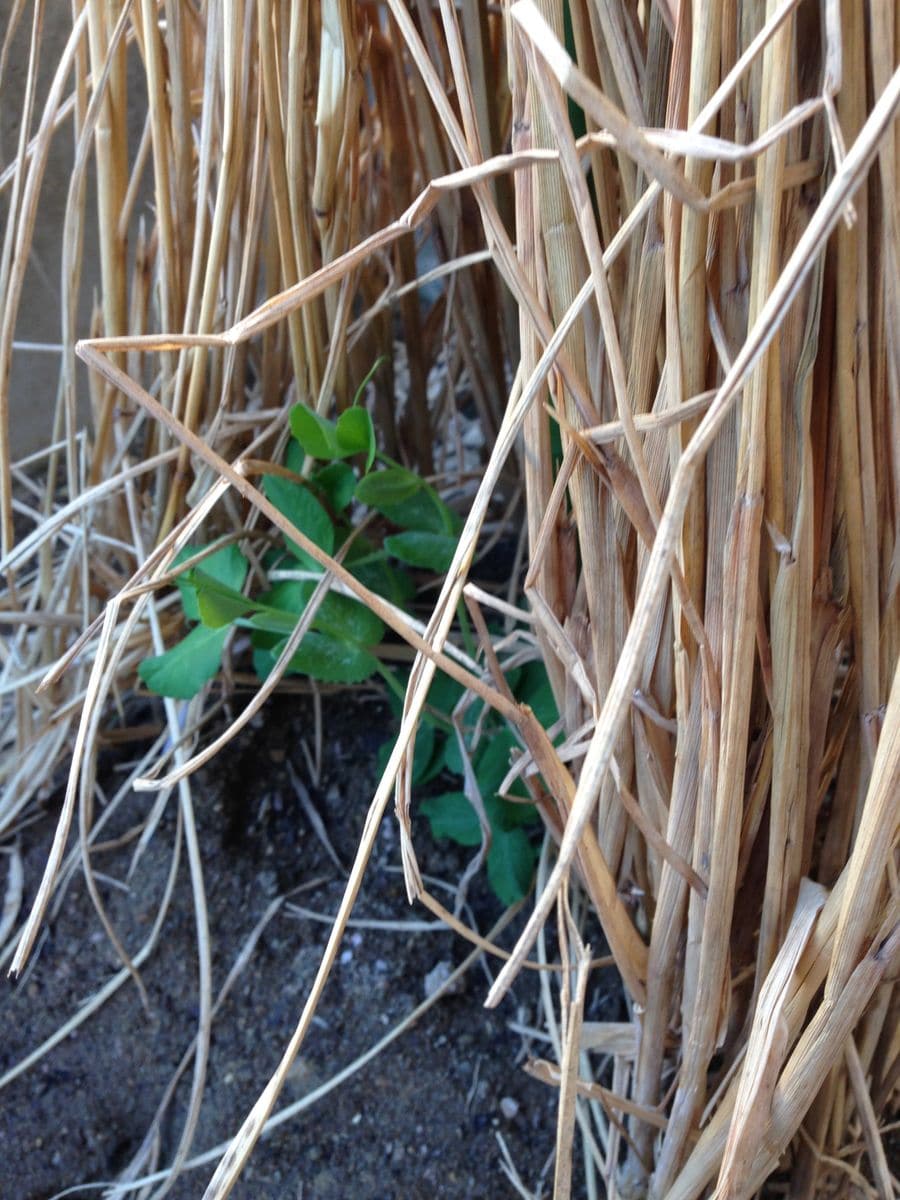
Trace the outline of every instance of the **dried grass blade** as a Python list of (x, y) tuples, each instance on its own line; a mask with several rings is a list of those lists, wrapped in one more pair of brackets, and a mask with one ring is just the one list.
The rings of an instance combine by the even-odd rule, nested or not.
[(637, 679), (646, 642), (674, 552), (675, 541), (697, 469), (753, 366), (776, 332), (803, 280), (812, 268), (817, 253), (840, 218), (846, 203), (860, 185), (895, 115), (900, 98), (900, 74), (898, 70), (878, 100), (772, 290), (731, 369), (678, 465), (626, 640), (581, 775), (578, 790), (557, 863), (511, 959), (495, 981), (488, 998), (489, 1005), (498, 1004), (549, 911), (588, 820), (602, 780), (608, 769), (614, 742), (622, 723), (629, 694)]
[(562, 1058), (560, 1066), (560, 1100), (558, 1112), (554, 1185), (554, 1200), (569, 1200), (571, 1193), (572, 1148), (573, 1144), (577, 1095), (577, 1075), (581, 1029), (586, 991), (590, 967), (590, 947), (582, 946), (578, 950), (577, 962), (573, 965), (575, 976), (574, 992), (569, 1003), (566, 1016)]
[(825, 889), (804, 879), (791, 925), (760, 993), (748, 1042), (716, 1192), (718, 1200), (733, 1200), (743, 1189), (744, 1179), (771, 1118), (771, 1106), (777, 1080), (788, 1050), (789, 1029), (784, 1014), (789, 989), (819, 913), (826, 900)]

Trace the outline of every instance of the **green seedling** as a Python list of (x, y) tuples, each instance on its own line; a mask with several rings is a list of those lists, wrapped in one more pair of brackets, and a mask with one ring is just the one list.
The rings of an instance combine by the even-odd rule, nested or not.
[[(329, 556), (343, 551), (344, 566), (361, 582), (396, 605), (407, 606), (416, 590), (412, 570), (446, 573), (456, 548), (461, 521), (426, 480), (379, 453), (369, 412), (355, 403), (334, 422), (299, 404), (290, 413), (291, 440), (285, 459), (286, 472), (267, 475), (262, 488), (270, 502)], [(254, 590), (249, 561), (237, 544), (185, 549), (175, 560), (176, 580), (189, 633), (163, 654), (141, 662), (138, 675), (152, 692), (179, 699), (192, 698), (221, 670), (226, 643), (235, 629), (247, 632), (255, 673), (263, 679), (271, 672), (308, 605), (323, 572), (321, 566), (293, 540), (283, 537), (262, 555), (263, 586)], [(333, 684), (356, 684), (380, 676), (395, 706), (401, 703), (406, 683), (379, 655), (386, 631), (382, 621), (357, 599), (330, 590), (316, 610), (308, 630), (291, 658), (286, 672)], [(504, 903), (514, 903), (529, 890), (536, 853), (527, 829), (538, 817), (524, 790), (511, 798), (498, 794), (516, 741), (494, 714), (482, 715), (478, 746), (469, 756), (492, 832), (487, 864), (489, 884)], [(483, 835), (474, 811), (462, 788), (463, 767), (459, 745), (449, 716), (461, 695), (460, 687), (444, 676), (436, 677), (418, 736), (413, 773), (417, 786), (440, 780), (452, 786), (421, 804), (434, 834), (468, 846), (480, 844)], [(550, 693), (543, 667), (536, 663), (514, 673), (521, 699), (540, 711)], [(359, 528), (364, 516), (378, 514), (380, 520), (367, 523), (378, 535), (366, 536)]]

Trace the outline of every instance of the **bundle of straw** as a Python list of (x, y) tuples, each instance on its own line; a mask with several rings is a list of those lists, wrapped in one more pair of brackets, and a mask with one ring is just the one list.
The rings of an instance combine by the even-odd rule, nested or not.
[[(554, 1196), (569, 1197), (577, 1127), (588, 1196), (749, 1198), (780, 1168), (792, 1196), (896, 1194), (881, 1134), (896, 1112), (900, 1059), (897, 1018), (900, 573), (900, 194), (897, 187), (900, 24), (891, 3), (794, 0), (503, 0), (503, 4), (242, 0), (196, 6), (184, 0), (75, 0), (70, 34), (32, 139), (45, 5), (37, 0), (28, 31), (14, 5), (0, 67), (24, 38), (30, 60), (17, 153), (1, 179), (9, 205), (0, 274), (0, 526), (5, 583), (0, 616), (14, 627), (3, 657), (4, 830), (11, 831), (64, 752), (73, 756), (58, 836), (33, 910), (16, 939), (15, 968), (23, 966), (54, 888), (76, 803), (88, 867), (96, 738), (111, 697), (133, 686), (135, 665), (178, 625), (161, 592), (174, 553), (201, 527), (251, 540), (262, 518), (289, 534), (416, 651), (400, 736), (375, 796), (321, 969), (284, 1058), (214, 1175), (206, 1200), (227, 1196), (265, 1124), (320, 999), (387, 804), (395, 794), (409, 894), (443, 913), (417, 870), (408, 766), (416, 728), (435, 670), (445, 670), (508, 719), (522, 743), (515, 769), (528, 779), (548, 831), (532, 915), (503, 967), (487, 1000), (500, 1002), (556, 911), (560, 1011), (547, 1013), (556, 1059), (530, 1068), (560, 1092)], [(454, 478), (468, 510), (457, 553), (425, 629), (363, 587), (268, 503), (254, 479), (282, 453), (288, 403), (340, 409), (374, 356), (404, 342), (409, 401), (397, 407), (390, 384), (371, 400), (383, 445), (424, 472), (441, 471), (462, 378), (484, 429), (486, 462), (477, 479)], [(17, 315), (49, 146), (72, 121), (74, 154), (61, 256), (61, 367), (53, 440), (35, 474), (10, 462), (10, 375)], [(468, 572), (492, 505), (517, 474), (525, 487), (528, 611), (509, 609), (545, 662), (561, 718), (561, 739), (512, 698)], [(167, 701), (171, 751), (167, 773), (145, 772), (140, 787), (178, 788), (195, 888), (203, 890), (191, 812), (190, 773), (241, 726), (193, 753), (202, 699), (186, 713)], [(585, 1021), (593, 968), (584, 919), (597, 918), (620, 976), (628, 1024)], [(99, 233), (99, 299), (87, 339), (76, 346), (84, 227), (95, 218)], [(176, 1169), (191, 1146), (209, 1031), (208, 947), (201, 935), (201, 1028), (191, 1112), (176, 1154)], [(453, 622), (464, 599), (483, 638), (484, 672), (455, 651)], [(90, 369), (91, 435), (78, 433), (76, 352)], [(147, 102), (139, 145), (128, 144), (128, 95)], [(441, 401), (426, 403), (429, 378), (440, 361), (447, 377)], [(442, 276), (440, 295), (425, 304), (416, 286)], [(423, 277), (425, 238), (442, 265)], [(246, 712), (255, 712), (278, 681), (270, 678)], [(16, 513), (36, 527), (18, 536)]]

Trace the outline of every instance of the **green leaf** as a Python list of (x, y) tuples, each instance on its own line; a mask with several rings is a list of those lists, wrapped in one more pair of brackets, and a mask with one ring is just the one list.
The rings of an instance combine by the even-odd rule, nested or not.
[(145, 659), (138, 667), (139, 676), (148, 688), (157, 694), (179, 699), (190, 699), (200, 691), (204, 684), (214, 677), (220, 669), (223, 649), (229, 632), (228, 627), (213, 629), (199, 625), (177, 644), (160, 656)]
[(342, 462), (334, 462), (314, 473), (310, 480), (325, 496), (335, 513), (341, 513), (351, 503), (356, 485), (356, 475), (350, 466)]
[(443, 534), (415, 531), (408, 531), (401, 533), (387, 536), (384, 540), (385, 549), (392, 555), (410, 566), (432, 570), (439, 573), (445, 573), (450, 567), (457, 545), (457, 539)]
[(270, 648), (259, 646), (254, 646), (252, 656), (252, 660), (254, 672), (261, 681), (265, 681), (275, 665), (277, 657)]
[[(198, 566), (179, 576), (176, 582), (181, 594), (183, 610), (188, 619), (197, 621), (201, 619), (198, 605), (196, 580), (199, 575), (219, 581), (227, 587), (240, 591), (246, 577), (249, 563), (237, 545), (232, 542), (204, 558)], [(173, 560), (174, 567), (196, 556), (205, 547), (185, 547)]]
[(375, 551), (363, 537), (357, 537), (350, 548), (344, 561), (347, 568), (357, 579), (371, 590), (391, 601), (395, 605), (405, 608), (415, 594), (415, 586), (412, 579), (406, 572), (399, 570), (389, 563), (384, 552), (380, 550)]
[[(376, 656), (362, 646), (336, 638), (325, 632), (312, 630), (306, 634), (288, 666), (288, 673), (306, 675), (323, 682), (348, 684), (363, 682), (379, 670), (379, 661)], [(284, 648), (286, 639), (282, 636), (273, 639), (274, 623), (268, 627), (257, 625), (257, 620), (264, 619), (265, 613), (253, 618), (253, 630), (251, 638), (254, 647), (253, 662), (255, 672), (262, 680), (268, 676)]]
[(379, 746), (376, 755), (376, 777), (380, 778), (383, 774), (386, 767), (395, 743), (393, 737), (388, 736)]
[(443, 502), (435, 490), (429, 486), (424, 484), (418, 492), (401, 501), (380, 506), (376, 506), (389, 521), (403, 529), (409, 529), (447, 535), (458, 535), (462, 524), (458, 515)]
[(447, 736), (443, 752), (443, 767), (449, 772), (454, 775), (462, 776), (464, 772), (462, 757), (456, 734)]
[(564, 456), (564, 451), (562, 443), (562, 435), (560, 425), (558, 420), (550, 419), (550, 443), (552, 459), (555, 467), (562, 463)]
[(492, 827), (501, 830), (510, 830), (520, 827), (532, 826), (538, 823), (540, 819), (536, 805), (528, 801), (521, 803), (514, 803), (497, 794), (486, 798), (485, 805)]
[(289, 670), (294, 673), (304, 674), (323, 682), (348, 684), (363, 682), (379, 670), (379, 659), (368, 650), (356, 644), (340, 640), (326, 633), (313, 630), (308, 633), (290, 662)]
[(249, 619), (248, 623), (251, 630), (273, 634), (283, 637), (292, 633), (299, 619), (299, 615), (288, 611), (268, 610), (262, 610), (254, 613)]
[(529, 705), (545, 729), (555, 723), (559, 715), (556, 703), (546, 670), (542, 662), (536, 660), (523, 666), (521, 679), (514, 690), (517, 699), (521, 702)]
[[(509, 905), (515, 903), (526, 895), (531, 885), (537, 851), (522, 828), (506, 830), (495, 827), (492, 822), (492, 838), (487, 860), (488, 879), (493, 891), (503, 903)], [(419, 809), (428, 819), (434, 838), (448, 838), (463, 846), (479, 846), (482, 840), (482, 832), (475, 812), (462, 792), (452, 792), (425, 799)]]
[(449, 718), (456, 704), (461, 697), (465, 689), (458, 682), (442, 671), (437, 670), (429, 690), (427, 700), (429, 705), (444, 714)]
[(220, 585), (208, 586), (202, 581), (202, 574), (198, 572), (196, 577), (197, 587), (198, 611), (203, 625), (212, 628), (219, 628), (231, 624), (255, 609), (255, 603), (240, 593), (224, 588)]
[(235, 621), (254, 610), (256, 603), (238, 590), (205, 573), (201, 568), (189, 573), (190, 580), (196, 593), (197, 611), (203, 624), (213, 628), (217, 628)]
[(376, 441), (371, 417), (367, 409), (360, 407), (353, 407), (343, 411), (338, 420), (336, 430), (336, 438), (341, 451), (345, 456), (360, 453), (366, 453), (366, 471), (370, 470), (376, 454)]
[[(378, 645), (384, 634), (384, 626), (381, 620), (359, 601), (330, 591), (321, 602), (313, 620), (313, 627), (338, 639), (366, 646)], [(258, 599), (256, 610), (249, 623), (252, 628), (270, 632), (291, 633), (311, 598), (316, 586), (313, 580), (284, 580), (278, 582)]]
[[(443, 768), (441, 745), (435, 753), (435, 746), (438, 741), (434, 726), (425, 718), (417, 730), (414, 755), (412, 779), (416, 785), (421, 785), (429, 782), (439, 774)], [(379, 775), (383, 773), (395, 742), (395, 737), (389, 737), (379, 749), (377, 762)], [(385, 695), (398, 722), (402, 714), (402, 703), (390, 687)]]
[(435, 732), (433, 726), (423, 722), (417, 730), (413, 760), (412, 781), (415, 785), (423, 785), (440, 772), (441, 762), (434, 763)]
[(250, 623), (250, 640), (253, 647), (265, 650), (272, 650), (285, 643), (285, 630), (280, 630), (277, 632), (260, 629)]
[[(378, 645), (384, 634), (384, 626), (381, 620), (359, 601), (330, 591), (320, 605), (313, 622), (314, 626), (339, 639), (343, 639), (367, 646)], [(311, 580), (300, 584), (306, 596), (305, 604), (311, 596), (314, 588)]]
[(367, 409), (355, 406), (346, 410), (341, 414), (336, 423), (323, 417), (307, 406), (300, 403), (291, 410), (290, 425), (293, 436), (307, 454), (320, 460), (339, 459), (360, 453), (367, 454), (367, 471), (371, 468), (376, 452), (376, 443), (374, 429)]
[(497, 792), (511, 765), (511, 752), (520, 748), (518, 743), (509, 730), (503, 728), (496, 731), (490, 739), (483, 741), (476, 754), (473, 765), (480, 791), (486, 796)]
[(294, 438), (291, 438), (286, 447), (283, 465), (295, 475), (302, 475), (306, 457), (304, 450)]
[(307, 454), (314, 458), (321, 459), (338, 458), (342, 456), (334, 423), (320, 415), (306, 405), (301, 403), (292, 408), (290, 414), (290, 426), (293, 436)]
[(525, 831), (521, 829), (506, 831), (494, 829), (487, 861), (488, 877), (492, 889), (503, 904), (510, 905), (522, 899), (530, 888), (533, 875), (536, 853)]
[[(269, 590), (259, 595), (259, 605), (269, 609), (276, 609), (291, 615), (296, 623), (296, 619), (300, 614), (305, 606), (305, 594), (300, 580), (287, 579), (276, 581)], [(280, 566), (286, 570), (299, 568), (296, 560), (283, 560)]]
[(384, 507), (398, 504), (409, 499), (425, 487), (424, 481), (414, 473), (402, 467), (390, 467), (363, 477), (356, 486), (355, 496), (358, 501), (383, 512)]
[(380, 618), (358, 600), (331, 592), (325, 599), (314, 621), (314, 625), (338, 637), (350, 639), (363, 646), (372, 647), (378, 646), (384, 637), (385, 627)]
[(432, 834), (436, 838), (448, 838), (463, 846), (479, 846), (482, 841), (482, 832), (476, 813), (462, 792), (453, 792), (427, 798), (420, 803), (420, 811), (428, 818)]
[[(315, 544), (330, 555), (334, 546), (334, 529), (330, 518), (321, 504), (307, 487), (275, 475), (270, 475), (265, 478), (263, 489), (270, 502)], [(303, 566), (321, 571), (319, 564), (296, 543), (286, 538), (287, 547), (299, 560)]]
[[(308, 593), (304, 588), (304, 582), (299, 580), (279, 580), (266, 592), (259, 596), (258, 609), (250, 619), (249, 624), (254, 631), (262, 631), (275, 634), (290, 634), (295, 627), (306, 605)], [(293, 569), (301, 565), (294, 560), (288, 560), (281, 565), (287, 569)]]

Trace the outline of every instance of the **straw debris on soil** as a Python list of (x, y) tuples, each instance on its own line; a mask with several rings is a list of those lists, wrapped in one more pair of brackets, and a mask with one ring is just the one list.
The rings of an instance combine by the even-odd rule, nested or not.
[[(500, 1005), (519, 970), (559, 962), (540, 972), (550, 1056), (529, 1069), (559, 1093), (554, 1196), (570, 1197), (576, 1156), (590, 1197), (750, 1198), (772, 1178), (792, 1196), (895, 1196), (899, 1183), (884, 1140), (897, 1119), (900, 769), (900, 189), (900, 19), (890, 0), (501, 0), (299, 0), (76, 0), (53, 71), (41, 57), (53, 5), (10, 4), (0, 84), (21, 115), (0, 176), (6, 224), (0, 257), (1, 832), (10, 874), (1, 926), (4, 963), (25, 970), (58, 888), (77, 858), (123, 975), (136, 983), (153, 943), (129, 950), (107, 918), (92, 866), (98, 742), (136, 687), (136, 665), (180, 636), (181, 617), (171, 602), (172, 557), (194, 537), (237, 539), (252, 555), (275, 527), (324, 568), (313, 606), (335, 587), (367, 604), (413, 656), (399, 736), (372, 801), (320, 968), (279, 1066), (219, 1161), (205, 1200), (227, 1196), (265, 1127), (318, 1008), (382, 821), (394, 801), (408, 895), (445, 919), (499, 967), (486, 1003)], [(418, 724), (436, 671), (449, 675), (509, 723), (521, 748), (515, 766), (543, 818), (545, 842), (527, 922), (508, 952), (439, 901), (417, 862), (411, 765)], [(342, 412), (379, 354), (389, 360), (366, 393), (382, 449), (434, 480), (465, 519), (454, 558), (426, 612), (403, 612), (366, 587), (268, 502), (261, 481), (281, 466), (290, 405)], [(168, 1157), (170, 1183), (192, 1153), (214, 1018), (210, 941), (191, 775), (282, 687), (277, 671), (212, 745), (205, 732), (210, 707), (247, 678), (238, 651), (225, 678), (191, 702), (164, 702), (165, 733), (134, 779), (147, 796), (147, 838), (164, 803), (177, 805), (195, 903), (199, 1012), (187, 1116)], [(71, 172), (60, 239), (58, 385), (43, 451), (16, 462), (13, 437), (19, 407), (34, 402), (11, 369), (34, 349), (17, 324), (50, 149), (63, 140), (71, 149)], [(64, 770), (69, 778), (46, 871), (23, 909), (20, 851), (34, 805), (52, 793)], [(521, 535), (525, 574), (496, 595), (468, 582), (473, 563), (503, 521)], [(549, 730), (510, 693), (504, 674), (524, 647), (545, 664), (561, 721)], [(597, 1024), (583, 1017), (598, 957), (611, 953), (629, 1020)], [(481, 428), (483, 463), (472, 473), (455, 445), (462, 405)], [(97, 288), (82, 287), (87, 228), (97, 227)], [(480, 640), (477, 662), (458, 643), (464, 605)], [(13, 55), (28, 63), (22, 95), (6, 84)], [(128, 108), (138, 96), (145, 118), (139, 141), (129, 134)], [(486, 611), (517, 636), (492, 645)], [(520, 1195), (537, 1183), (519, 1179), (507, 1150), (503, 1170)]]

